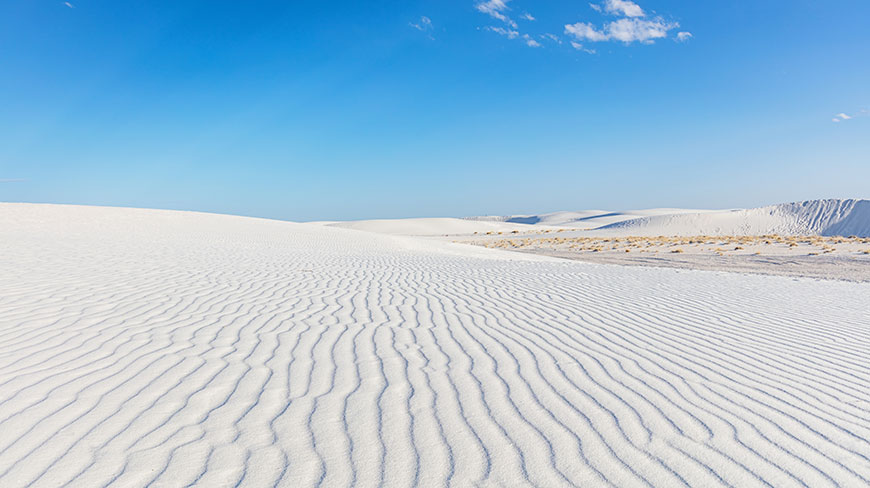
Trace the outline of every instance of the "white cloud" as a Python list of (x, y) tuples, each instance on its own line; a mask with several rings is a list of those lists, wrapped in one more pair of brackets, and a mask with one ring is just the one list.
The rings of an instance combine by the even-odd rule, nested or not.
[(408, 24), (414, 28), (420, 31), (427, 31), (432, 29), (432, 23), (431, 19), (426, 16), (421, 16), (419, 24), (413, 23)]
[(519, 32), (515, 30), (507, 29), (500, 27), (488, 26), (484, 28), (489, 31), (497, 33), (506, 37), (509, 39), (515, 39), (520, 36)]
[[(617, 17), (608, 19), (602, 26), (587, 22), (579, 22), (564, 25), (564, 33), (573, 41), (572, 45), (575, 49), (589, 51), (583, 44), (591, 42), (621, 42), (625, 44), (635, 43), (652, 44), (657, 40), (670, 37), (678, 42), (685, 42), (693, 38), (693, 33), (686, 31), (673, 31), (679, 27), (679, 23), (667, 20), (661, 16), (648, 16), (647, 12), (632, 0), (597, 0), (596, 3), (589, 3), (590, 7), (598, 12)], [(491, 26), (483, 28), (512, 39), (523, 38), (528, 46), (542, 47), (541, 40), (547, 40), (562, 44), (562, 40), (557, 35), (536, 33), (531, 36), (522, 32), (515, 21), (507, 15), (511, 10), (508, 5), (511, 0), (476, 0), (475, 9), (507, 24), (502, 27)], [(530, 21), (535, 20), (534, 16), (524, 11), (520, 18)]]
[(545, 33), (540, 35), (541, 40), (542, 39), (546, 39), (557, 43), (558, 44), (562, 44), (562, 40), (557, 36), (551, 33)]
[(488, 31), (493, 32), (506, 37), (509, 39), (522, 39), (525, 44), (530, 47), (544, 47), (541, 43), (534, 39), (528, 34), (522, 34), (516, 30), (493, 26), (488, 26), (483, 28)]
[(627, 43), (636, 42), (651, 42), (655, 39), (667, 37), (668, 31), (678, 26), (676, 23), (667, 23), (660, 19), (650, 20), (634, 19), (624, 18), (608, 24), (607, 31), (611, 38)]
[(597, 52), (593, 49), (588, 49), (583, 46), (584, 45), (575, 41), (571, 41), (571, 46), (576, 50), (582, 51), (587, 53), (590, 54), (594, 54)]
[(626, 17), (643, 17), (646, 15), (642, 8), (637, 4), (629, 0), (606, 0), (604, 4), (604, 8), (608, 13), (616, 15), (622, 15)]
[(64, 2), (64, 5), (72, 9), (73, 8), (75, 8), (74, 5), (69, 2)]
[(834, 122), (841, 122), (851, 120), (857, 117), (865, 117), (870, 116), (870, 110), (866, 109), (863, 109), (857, 112), (853, 112), (852, 114), (840, 113), (836, 114), (832, 120)]
[(408, 23), (411, 27), (419, 31), (423, 32), (427, 34), (428, 38), (434, 40), (434, 38), (431, 33), (434, 27), (430, 18), (426, 16), (421, 16), (419, 23)]
[(581, 22), (565, 25), (565, 33), (574, 37), (580, 41), (600, 42), (613, 40), (623, 42), (627, 44), (634, 42), (651, 43), (656, 39), (667, 37), (669, 31), (679, 26), (679, 23), (669, 23), (660, 18), (649, 20), (633, 18), (623, 18), (606, 24), (599, 30), (590, 24)]
[(525, 41), (526, 45), (530, 47), (542, 47), (542, 45), (537, 41), (531, 38), (531, 36), (527, 34), (523, 34), (522, 37)]
[(609, 36), (605, 33), (597, 30), (591, 24), (579, 22), (574, 24), (569, 24), (565, 26), (565, 33), (582, 40), (588, 40), (593, 42), (597, 42), (609, 40)]
[(476, 4), (475, 8), (479, 11), (503, 22), (515, 29), (518, 27), (516, 22), (507, 16), (505, 12), (511, 10), (506, 4), (511, 0), (487, 0)]

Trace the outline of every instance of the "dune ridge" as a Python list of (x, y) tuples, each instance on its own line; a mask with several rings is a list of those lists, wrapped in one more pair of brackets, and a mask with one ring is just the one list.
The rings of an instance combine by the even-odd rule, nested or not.
[(870, 237), (870, 200), (830, 199), (781, 204), (751, 209), (706, 210), (667, 208), (621, 211), (592, 210), (541, 214), (455, 218), (423, 218), (337, 222), (321, 222), (316, 224), (385, 234), (434, 237), (488, 234), (529, 234), (562, 231), (570, 235), (669, 236), (756, 235), (847, 236)]
[(595, 229), (608, 225), (644, 217), (690, 213), (697, 213), (714, 212), (710, 210), (667, 208), (653, 208), (640, 210), (618, 211), (591, 210), (577, 211), (564, 211), (533, 215), (490, 216), (474, 217), (466, 217), (467, 220), (483, 222), (497, 222), (532, 225), (538, 226), (542, 225), (576, 229), (584, 229), (588, 230)]
[(599, 227), (599, 231), (611, 231), (639, 235), (767, 235), (771, 234), (790, 235), (854, 236), (863, 237), (870, 236), (870, 200), (843, 200), (831, 199), (827, 200), (817, 200), (775, 205), (753, 209), (651, 216), (628, 220)]
[(0, 204), (0, 481), (1, 486), (648, 486), (865, 486), (870, 483), (870, 383), (867, 284), (592, 265), (432, 241), (312, 225), (196, 213), (64, 206)]

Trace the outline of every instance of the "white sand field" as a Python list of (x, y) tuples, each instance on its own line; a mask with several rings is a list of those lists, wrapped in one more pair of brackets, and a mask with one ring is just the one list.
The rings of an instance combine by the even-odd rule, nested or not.
[[(504, 223), (529, 223), (533, 228), (543, 225), (574, 231), (565, 235), (588, 236), (684, 236), (717, 235), (721, 236), (778, 234), (785, 235), (861, 236), (870, 238), (870, 200), (842, 199), (827, 199), (780, 204), (750, 209), (710, 210), (699, 210), (664, 208), (618, 212), (594, 210), (575, 212), (560, 212), (538, 215), (521, 215), (498, 217), (471, 217), (470, 220)], [(368, 230), (377, 231), (377, 229), (360, 226)]]
[(865, 487), (870, 479), (870, 284), (683, 270), (590, 264), (419, 238), (385, 235), (317, 225), (195, 213), (49, 205), (0, 204), (0, 487), (446, 486)]
[(390, 235), (422, 236), (426, 237), (447, 236), (467, 236), (475, 233), (483, 234), (487, 232), (507, 234), (514, 232), (520, 232), (527, 233), (548, 230), (555, 231), (560, 227), (543, 225), (534, 225), (496, 221), (484, 221), (454, 218), (410, 218), (408, 219), (393, 219), (327, 222), (311, 222), (311, 224), (372, 232)]

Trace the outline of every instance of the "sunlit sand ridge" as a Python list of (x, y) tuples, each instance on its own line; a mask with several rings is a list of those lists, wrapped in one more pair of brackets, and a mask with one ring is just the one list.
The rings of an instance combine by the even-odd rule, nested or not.
[(0, 486), (553, 486), (867, 486), (870, 482), (870, 284), (587, 264), (444, 242), (258, 219), (167, 211), (1, 204), (0, 221)]

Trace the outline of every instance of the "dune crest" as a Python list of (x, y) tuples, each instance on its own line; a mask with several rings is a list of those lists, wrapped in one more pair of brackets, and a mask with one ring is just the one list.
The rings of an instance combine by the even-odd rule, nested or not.
[(866, 200), (816, 200), (768, 206), (754, 209), (652, 216), (628, 220), (600, 227), (599, 231), (617, 231), (624, 234), (643, 235), (763, 235), (775, 234), (786, 235), (856, 236), (861, 237), (870, 236), (870, 201)]

